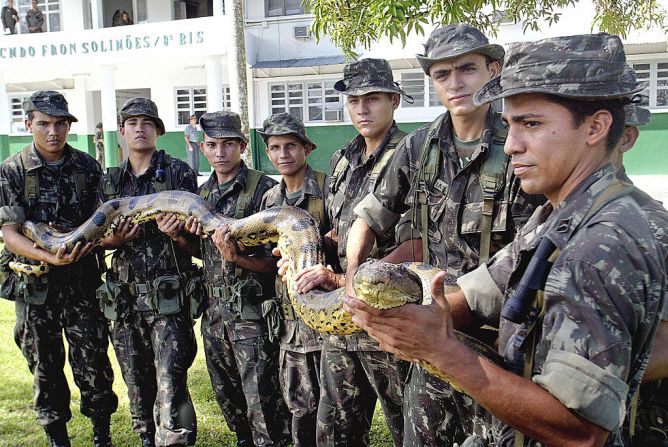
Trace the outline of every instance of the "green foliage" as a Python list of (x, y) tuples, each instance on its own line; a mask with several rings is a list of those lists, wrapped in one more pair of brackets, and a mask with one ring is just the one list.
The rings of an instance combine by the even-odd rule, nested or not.
[[(461, 22), (469, 23), (492, 35), (496, 35), (500, 17), (515, 23), (522, 23), (524, 29), (539, 30), (539, 24), (544, 21), (549, 25), (558, 22), (560, 15), (557, 11), (561, 8), (576, 5), (577, 0), (369, 0), (302, 0), (315, 17), (312, 30), (317, 39), (327, 36), (343, 51), (348, 59), (356, 58), (355, 48), (361, 46), (367, 49), (382, 37), (389, 37), (391, 41), (397, 39), (404, 45), (408, 34), (412, 32), (424, 35), (424, 25), (439, 25)], [(592, 28), (624, 36), (632, 29), (641, 29), (656, 25), (667, 28), (666, 15), (658, 0), (595, 0), (596, 14)]]

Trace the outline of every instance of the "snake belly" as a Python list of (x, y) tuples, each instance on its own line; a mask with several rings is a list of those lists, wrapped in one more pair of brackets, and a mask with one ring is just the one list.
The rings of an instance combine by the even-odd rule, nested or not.
[[(59, 232), (46, 224), (27, 221), (22, 226), (23, 234), (42, 248), (55, 254), (62, 245), (70, 252), (77, 243), (98, 245), (107, 235), (111, 234), (122, 217), (137, 225), (154, 219), (160, 213), (174, 213), (182, 221), (193, 215), (201, 223), (204, 234), (211, 235), (219, 226), (228, 225), (232, 237), (247, 246), (254, 246), (275, 242), (288, 260), (287, 282), (289, 295), (296, 314), (310, 327), (322, 333), (336, 335), (347, 335), (362, 331), (345, 311), (342, 304), (343, 288), (331, 291), (315, 290), (303, 294), (297, 293), (294, 278), (297, 272), (307, 267), (324, 263), (323, 245), (316, 220), (307, 212), (299, 208), (286, 206), (267, 209), (242, 219), (235, 220), (216, 213), (207, 202), (197, 195), (186, 191), (167, 191), (148, 195), (113, 199), (101, 205), (86, 222), (71, 232)], [(358, 298), (377, 308), (395, 307), (408, 303), (431, 302), (431, 295), (429, 285), (430, 279), (438, 270), (425, 264), (413, 263), (398, 265), (376, 261), (363, 264), (353, 280)], [(489, 357), (499, 356), (492, 349), (465, 334), (457, 333), (458, 338), (471, 347)], [(426, 362), (421, 362), (427, 371), (447, 381), (452, 382), (448, 376)], [(454, 277), (447, 277), (446, 282), (446, 292), (455, 290), (456, 285)]]

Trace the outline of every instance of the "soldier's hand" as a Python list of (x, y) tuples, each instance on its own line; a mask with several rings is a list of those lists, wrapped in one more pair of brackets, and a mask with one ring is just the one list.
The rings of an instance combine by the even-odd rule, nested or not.
[(316, 288), (321, 288), (325, 290), (333, 290), (344, 286), (345, 279), (344, 275), (334, 273), (330, 265), (326, 267), (321, 264), (308, 267), (298, 272), (295, 278), (297, 290), (300, 293), (305, 293)]
[(289, 265), (289, 260), (287, 257), (283, 257), (281, 251), (278, 247), (272, 248), (272, 255), (276, 256), (281, 258), (277, 262), (278, 273), (283, 283), (287, 283), (287, 278), (286, 276), (288, 271)]
[(238, 255), (238, 246), (236, 241), (231, 236), (228, 225), (224, 225), (216, 229), (212, 237), (214, 243), (225, 260), (229, 262), (235, 262)]
[(106, 247), (118, 247), (137, 236), (139, 233), (140, 226), (133, 224), (130, 218), (122, 217), (118, 222), (113, 232), (102, 241), (102, 245)]
[(179, 220), (177, 214), (173, 213), (159, 213), (156, 217), (156, 223), (159, 230), (164, 233), (172, 239), (176, 241), (179, 237), (185, 225), (183, 221)]
[(206, 239), (209, 235), (203, 233), (203, 227), (197, 218), (193, 216), (189, 216), (186, 220), (184, 224), (184, 229), (188, 232), (195, 235)]
[(430, 305), (421, 305), (409, 304), (395, 308), (382, 310), (371, 307), (356, 298), (347, 296), (343, 298), (344, 309), (352, 315), (354, 323), (367, 331), (369, 335), (379, 342), (381, 349), (395, 354), (401, 358), (411, 361), (420, 360), (430, 360), (432, 356), (445, 346), (451, 345), (452, 342), (459, 343), (454, 335), (452, 318), (449, 305), (445, 297), (443, 282), (446, 273), (442, 272), (434, 276), (431, 281), (431, 286), (433, 301)]
[[(45, 261), (49, 264), (58, 266), (67, 265), (76, 262), (91, 252), (93, 248), (93, 244), (89, 242), (85, 244), (81, 242), (77, 242), (71, 252), (67, 253), (65, 245), (62, 245), (55, 254), (47, 252)], [(37, 247), (36, 243), (34, 246)]]

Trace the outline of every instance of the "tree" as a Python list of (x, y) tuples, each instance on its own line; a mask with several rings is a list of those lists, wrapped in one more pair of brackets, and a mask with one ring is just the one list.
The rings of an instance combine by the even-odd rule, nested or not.
[[(425, 35), (423, 26), (463, 22), (471, 24), (495, 36), (500, 16), (510, 21), (523, 24), (524, 29), (539, 30), (539, 22), (556, 23), (560, 17), (558, 10), (564, 7), (575, 6), (579, 0), (302, 0), (315, 17), (312, 29), (317, 39), (327, 34), (349, 59), (356, 56), (354, 49), (360, 46), (369, 49), (372, 43), (383, 37), (389, 37), (391, 41), (398, 38), (405, 45), (406, 36), (413, 31)], [(593, 0), (596, 10), (593, 26), (603, 31), (625, 37), (630, 30), (660, 26), (667, 30), (666, 12), (662, 7), (659, 0)]]

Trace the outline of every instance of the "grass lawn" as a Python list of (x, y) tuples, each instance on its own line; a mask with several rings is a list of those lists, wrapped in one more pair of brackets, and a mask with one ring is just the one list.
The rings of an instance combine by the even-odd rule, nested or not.
[[(34, 421), (34, 413), (31, 407), (32, 401), (32, 378), (22, 354), (13, 339), (13, 329), (15, 320), (14, 303), (0, 298), (0, 447), (48, 447), (43, 430)], [(196, 409), (198, 422), (197, 446), (207, 447), (232, 446), (236, 445), (236, 437), (228, 430), (214, 397), (206, 368), (198, 322), (196, 329), (199, 350), (194, 363), (189, 372), (189, 386)], [(112, 418), (112, 435), (115, 447), (137, 446), (139, 442), (138, 438), (131, 430), (127, 393), (113, 350), (110, 347), (109, 354), (115, 373), (114, 389), (119, 398), (119, 408)], [(66, 364), (66, 372), (72, 393), (71, 406), (73, 417), (68, 426), (73, 447), (92, 446), (92, 431), (89, 419), (79, 413), (79, 393), (73, 381), (70, 367)], [(373, 446), (386, 447), (392, 446), (391, 438), (385, 425), (379, 406), (377, 406), (371, 436)]]

